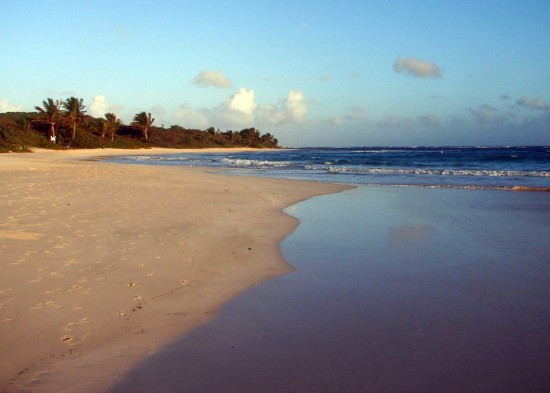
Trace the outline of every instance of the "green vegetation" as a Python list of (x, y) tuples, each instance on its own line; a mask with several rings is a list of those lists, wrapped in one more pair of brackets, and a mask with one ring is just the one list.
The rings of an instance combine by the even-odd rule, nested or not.
[(148, 139), (148, 132), (149, 128), (153, 125), (155, 119), (151, 117), (151, 113), (146, 114), (145, 112), (137, 113), (134, 117), (134, 122), (132, 122), (132, 126), (133, 126), (141, 130), (143, 138), (146, 140)]
[(176, 125), (167, 128), (154, 126), (154, 120), (150, 113), (142, 112), (135, 115), (131, 125), (125, 125), (112, 113), (106, 113), (104, 118), (97, 118), (87, 115), (82, 100), (72, 96), (64, 101), (48, 98), (42, 101), (42, 106), (35, 106), (36, 112), (26, 113), (22, 112), (0, 113), (0, 152), (16, 152), (29, 151), (34, 147), (51, 149), (106, 148), (120, 148), (131, 149), (156, 147), (179, 148), (234, 147), (278, 148), (278, 140), (271, 133), (262, 134), (253, 127), (239, 131), (221, 131), (211, 127), (206, 130), (189, 129)]
[(64, 110), (64, 116), (68, 119), (72, 126), (71, 140), (74, 140), (76, 135), (76, 125), (81, 124), (84, 119), (85, 113), (85, 107), (83, 104), (83, 99), (79, 99), (75, 97), (71, 97), (62, 102), (62, 106)]

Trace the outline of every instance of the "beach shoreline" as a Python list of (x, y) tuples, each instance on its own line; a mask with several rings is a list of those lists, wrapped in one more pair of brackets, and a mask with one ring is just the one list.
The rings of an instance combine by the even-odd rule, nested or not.
[(96, 157), (119, 155), (225, 152), (243, 151), (247, 149), (216, 149), (188, 150), (157, 148), (137, 151), (118, 149), (54, 151), (37, 149), (32, 153), (0, 154), (0, 177), (4, 190), (0, 206), (0, 270), (0, 313), (2, 353), (0, 391), (104, 391), (141, 359), (213, 317), (222, 303), (249, 287), (292, 270), (283, 258), (278, 245), (296, 226), (298, 221), (282, 212), (283, 208), (314, 196), (341, 191), (351, 187), (337, 184), (222, 175), (206, 169), (141, 165), (125, 165), (94, 161)]

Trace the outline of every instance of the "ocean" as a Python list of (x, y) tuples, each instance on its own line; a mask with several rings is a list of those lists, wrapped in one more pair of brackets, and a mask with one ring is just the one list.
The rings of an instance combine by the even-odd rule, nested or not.
[(358, 185), (341, 193), (315, 197), (284, 209), (286, 213), (297, 218), (301, 224), (280, 245), (281, 251), (295, 271), (250, 288), (225, 304), (211, 322), (193, 331), (141, 362), (113, 388), (109, 393), (162, 391), (209, 392), (408, 392), (550, 392), (550, 194), (546, 192), (510, 192), (513, 187), (550, 187), (550, 148), (546, 147), (467, 148), (386, 148), (300, 149), (221, 154), (180, 154), (168, 156), (124, 157), (122, 162), (162, 165), (187, 165), (220, 168), (232, 174), (332, 181)]
[(139, 156), (132, 156), (110, 159), (127, 163), (144, 163), (160, 165), (180, 165), (219, 168), (233, 174), (324, 181), (360, 185), (391, 185), (437, 187), (494, 189), (511, 189), (515, 187), (525, 187), (529, 188), (550, 187), (550, 146), (529, 147), (363, 147), (341, 148), (304, 148), (232, 153), (203, 153)]

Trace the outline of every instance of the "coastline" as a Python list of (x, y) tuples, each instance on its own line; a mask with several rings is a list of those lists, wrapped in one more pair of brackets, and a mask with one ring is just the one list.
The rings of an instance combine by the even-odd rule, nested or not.
[[(0, 391), (17, 391), (24, 387), (29, 391), (104, 391), (141, 359), (156, 352), (163, 345), (211, 319), (221, 304), (251, 286), (292, 270), (283, 258), (278, 246), (281, 240), (296, 227), (298, 221), (282, 212), (283, 208), (314, 196), (341, 191), (350, 187), (335, 184), (221, 175), (206, 169), (115, 164), (90, 160), (99, 156), (223, 151), (229, 152), (235, 149), (193, 150), (158, 149), (138, 150), (93, 149), (66, 151), (37, 150), (33, 153), (0, 154), (0, 178), (5, 187), (0, 209), (0, 252), (2, 256), (0, 280), (0, 313), (2, 353)], [(77, 375), (79, 384), (71, 387)]]
[(430, 189), (419, 187), (359, 187), (339, 193), (321, 196), (304, 201), (284, 210), (301, 221), (299, 227), (280, 244), (283, 255), (296, 269), (295, 273), (278, 277), (242, 293), (223, 305), (215, 319), (175, 341), (141, 362), (118, 383), (109, 389), (108, 393), (195, 392), (381, 392), (547, 392), (550, 387), (548, 356), (550, 349), (550, 293), (548, 264), (550, 223), (550, 201), (544, 193), (519, 193), (494, 190)]

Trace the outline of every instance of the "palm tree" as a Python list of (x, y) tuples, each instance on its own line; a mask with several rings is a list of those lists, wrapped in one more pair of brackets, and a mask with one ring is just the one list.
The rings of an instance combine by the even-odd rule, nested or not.
[(56, 137), (55, 132), (55, 126), (59, 118), (60, 114), (61, 100), (55, 100), (55, 101), (51, 98), (47, 98), (47, 100), (43, 100), (43, 107), (35, 106), (35, 109), (46, 117), (50, 125), (50, 137), (54, 142)]
[(72, 126), (71, 140), (75, 140), (76, 130), (76, 125), (82, 122), (85, 112), (85, 107), (83, 104), (83, 99), (79, 99), (75, 97), (71, 97), (62, 102), (62, 106), (64, 110), (64, 115), (70, 119)]
[(136, 114), (134, 117), (134, 122), (132, 122), (132, 125), (140, 129), (145, 140), (148, 138), (148, 131), (149, 129), (152, 125), (155, 119), (151, 117), (151, 113), (148, 113), (143, 112)]
[(101, 119), (102, 127), (102, 138), (105, 138), (106, 133), (110, 134), (111, 140), (112, 141), (114, 140), (114, 136), (122, 124), (122, 120), (117, 118), (116, 114), (110, 113), (105, 113), (105, 119)]

